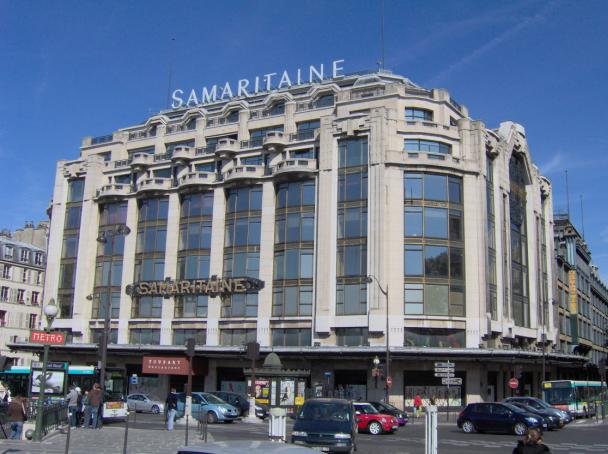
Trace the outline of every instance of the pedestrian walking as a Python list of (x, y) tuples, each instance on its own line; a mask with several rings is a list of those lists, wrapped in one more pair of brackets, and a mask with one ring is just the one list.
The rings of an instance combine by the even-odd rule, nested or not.
[(10, 390), (7, 384), (2, 382), (0, 382), (0, 402), (7, 405), (11, 402), (11, 395)]
[[(89, 416), (92, 420), (92, 429), (100, 428), (98, 418), (99, 420), (99, 408), (102, 402), (103, 398), (102, 392), (99, 384), (95, 383), (92, 388), (88, 394), (88, 403), (87, 407)], [(88, 428), (88, 425), (85, 421), (85, 428)]]
[(89, 426), (91, 422), (91, 415), (89, 409), (89, 401), (88, 397), (89, 391), (85, 391), (85, 392), (82, 399), (83, 415), (83, 420), (82, 427), (85, 428), (89, 428)]
[(171, 388), (171, 392), (167, 396), (165, 408), (166, 408), (167, 422), (167, 430), (171, 431), (173, 430), (174, 422), (177, 410), (177, 396), (175, 388)]
[(23, 423), (27, 418), (27, 414), (25, 408), (24, 402), (20, 396), (15, 396), (11, 401), (8, 407), (7, 412), (7, 418), (10, 425), (11, 431), (9, 438), (15, 440), (20, 440), (23, 428)]
[(417, 394), (414, 398), (413, 402), (414, 412), (414, 417), (417, 418), (418, 418), (422, 407), (422, 400), (421, 396)]
[(66, 397), (66, 399), (68, 406), (68, 410), (70, 418), (70, 423), (71, 427), (76, 428), (78, 424), (78, 393), (73, 385), (69, 387), (69, 391)]
[(513, 449), (513, 454), (539, 454), (546, 453), (550, 454), (551, 452), (548, 446), (544, 444), (542, 435), (540, 431), (536, 429), (529, 429), (527, 434), (523, 440), (519, 440), (517, 447)]

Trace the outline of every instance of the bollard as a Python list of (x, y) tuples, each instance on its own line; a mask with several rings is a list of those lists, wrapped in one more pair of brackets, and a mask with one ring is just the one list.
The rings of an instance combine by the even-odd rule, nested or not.
[(190, 415), (186, 414), (186, 423), (185, 440), (185, 446), (188, 446), (189, 425), (189, 416)]
[(269, 413), (270, 413), (269, 428), (269, 439), (273, 441), (286, 443), (286, 425), (287, 413), (286, 409), (280, 408), (272, 408)]
[(425, 454), (437, 454), (438, 443), (437, 436), (437, 406), (430, 406), (425, 408)]
[(68, 425), (66, 441), (65, 450), (65, 454), (69, 454), (69, 449), (71, 433), (71, 421), (70, 414), (68, 411)]
[(129, 423), (129, 416), (130, 414), (127, 410), (127, 416), (125, 420), (125, 431), (123, 445), (123, 449), (122, 453), (125, 454), (127, 454), (128, 431)]

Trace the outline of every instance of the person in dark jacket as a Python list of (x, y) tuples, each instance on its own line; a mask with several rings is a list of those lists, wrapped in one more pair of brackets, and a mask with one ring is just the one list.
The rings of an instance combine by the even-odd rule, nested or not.
[(165, 407), (166, 411), (167, 423), (167, 430), (173, 430), (174, 422), (177, 410), (177, 396), (175, 388), (171, 388), (171, 391), (167, 397)]
[(528, 433), (523, 440), (518, 441), (517, 447), (513, 450), (513, 454), (539, 454), (546, 453), (550, 454), (551, 452), (548, 446), (543, 443), (542, 433), (536, 429), (529, 429)]
[(15, 440), (20, 440), (22, 432), (23, 427), (23, 423), (27, 418), (24, 402), (19, 396), (16, 396), (9, 405), (7, 409), (7, 418), (10, 425), (11, 431), (9, 438)]

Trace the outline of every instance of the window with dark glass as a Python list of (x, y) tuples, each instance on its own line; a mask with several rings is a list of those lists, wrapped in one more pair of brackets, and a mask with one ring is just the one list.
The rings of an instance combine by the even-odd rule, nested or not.
[(173, 331), (173, 345), (185, 345), (188, 339), (194, 339), (196, 345), (206, 345), (206, 329), (186, 329), (174, 328)]
[(405, 328), (404, 331), (405, 346), (418, 347), (454, 348), (466, 348), (466, 336), (465, 330), (455, 329), (429, 328)]
[(150, 345), (160, 345), (160, 329), (136, 328), (131, 328), (129, 331), (129, 344)]
[(311, 346), (311, 329), (307, 328), (274, 328), (272, 331), (272, 346), (276, 347), (280, 347), (284, 346), (288, 347), (292, 346), (296, 347)]
[(407, 152), (417, 152), (430, 153), (447, 154), (451, 154), (451, 145), (442, 142), (420, 139), (404, 139), (404, 150)]
[(406, 315), (431, 315), (464, 316), (464, 260), (462, 190), (462, 178), (429, 173), (404, 174), (404, 302)]
[(527, 244), (526, 187), (529, 182), (523, 158), (513, 152), (509, 165), (510, 187), (509, 204), (511, 247), (511, 278), (512, 312), (515, 325), (529, 327), (530, 323), (529, 291), (528, 284), (528, 255)]
[(367, 227), (368, 189), (367, 185), (368, 171), (368, 141), (367, 137), (339, 140), (338, 199), (337, 276), (336, 291), (336, 315), (343, 315), (365, 314), (367, 310)]
[(427, 109), (415, 108), (405, 108), (405, 120), (428, 121), (433, 121), (433, 111)]
[[(262, 186), (245, 187), (226, 190), (227, 202), (226, 206), (223, 275), (225, 277), (242, 277), (247, 276), (255, 278), (259, 278), (259, 262), (262, 191)], [(223, 317), (257, 317), (257, 293), (247, 293), (245, 294), (234, 294), (223, 298), (221, 312)]]
[[(135, 262), (135, 281), (164, 280), (164, 260), (166, 244), (166, 236), (168, 212), (168, 197), (146, 199), (139, 201), (139, 215), (137, 231)], [(162, 314), (162, 298), (154, 297), (137, 297), (133, 299), (132, 316), (139, 318), (160, 318)]]
[(337, 345), (340, 346), (369, 346), (368, 333), (367, 328), (336, 328), (335, 330)]
[(244, 329), (220, 329), (220, 346), (239, 346), (244, 345), (250, 342), (255, 342), (257, 338), (257, 330), (254, 328), (248, 328)]
[(486, 198), (487, 220), (487, 245), (488, 250), (487, 257), (488, 263), (486, 272), (487, 280), (487, 297), (488, 301), (487, 304), (493, 320), (498, 320), (497, 299), (496, 260), (495, 233), (495, 217), (493, 180), (493, 163), (489, 156), (486, 156)]
[(335, 97), (333, 93), (329, 94), (324, 94), (320, 96), (315, 100), (313, 104), (315, 108), (328, 107), (333, 106), (335, 102)]
[(275, 234), (273, 292), (273, 316), (310, 316), (312, 312), (312, 295), (314, 256), (314, 234), (315, 184), (314, 180), (282, 183), (276, 186)]

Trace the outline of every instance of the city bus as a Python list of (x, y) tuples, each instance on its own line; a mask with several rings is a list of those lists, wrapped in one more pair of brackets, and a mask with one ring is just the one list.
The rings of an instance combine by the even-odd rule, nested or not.
[(606, 389), (602, 382), (597, 381), (575, 380), (557, 380), (543, 382), (543, 390), (544, 400), (552, 406), (562, 410), (569, 411), (572, 415), (577, 417), (584, 416), (594, 416), (597, 408), (606, 398)]

